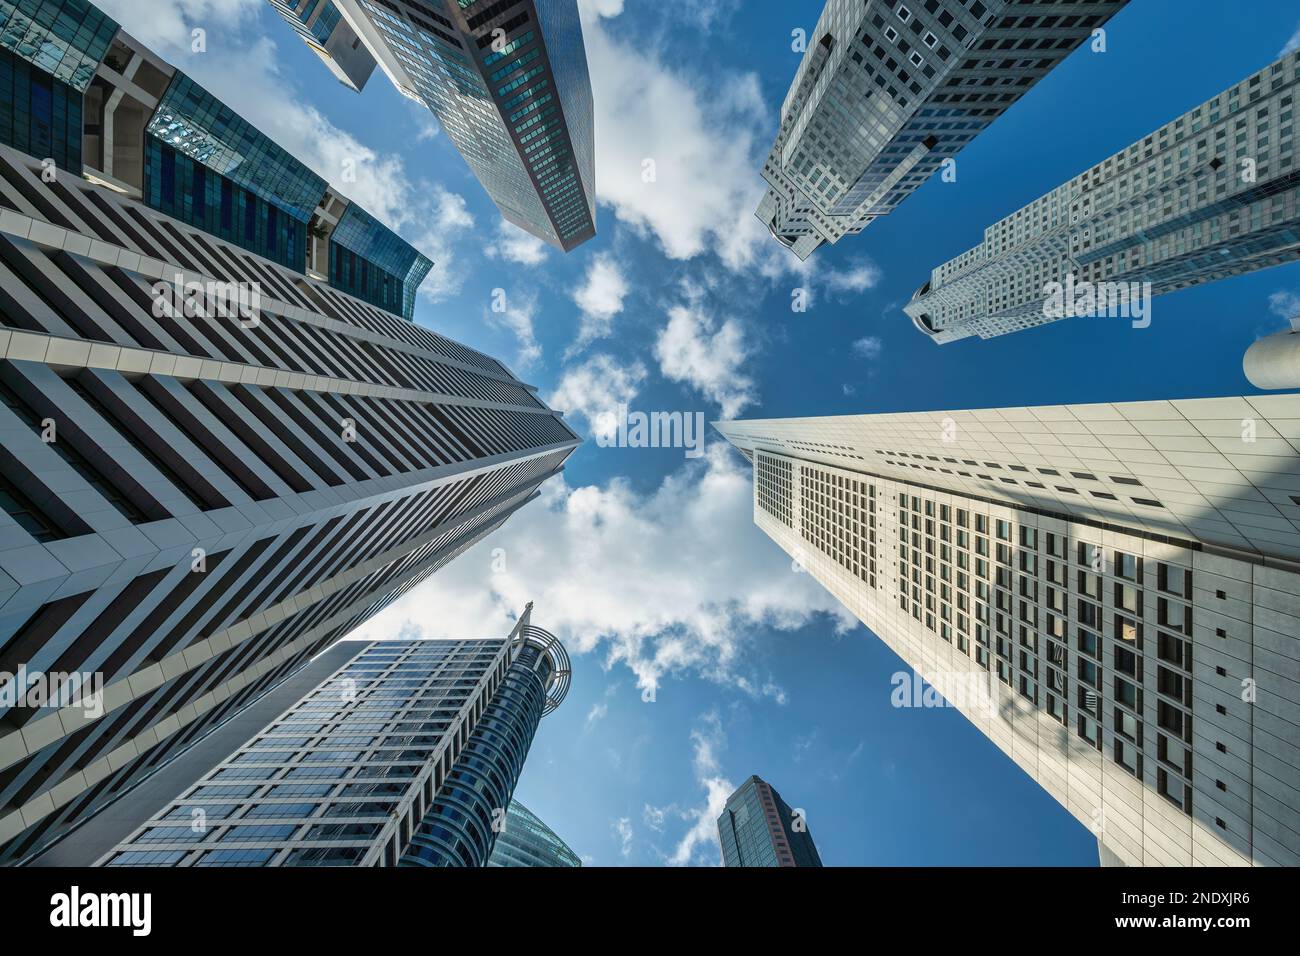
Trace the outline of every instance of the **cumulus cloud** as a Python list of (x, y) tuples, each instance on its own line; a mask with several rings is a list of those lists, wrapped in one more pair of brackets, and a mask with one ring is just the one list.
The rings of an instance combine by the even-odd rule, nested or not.
[(542, 355), (542, 348), (536, 337), (534, 321), (538, 308), (538, 302), (536, 294), (504, 294), (502, 308), (497, 310), (495, 296), (493, 307), (485, 308), (484, 317), (489, 324), (507, 331), (513, 335), (517, 344), (517, 351), (514, 363), (515, 371), (521, 372), (530, 368), (538, 362)]
[(536, 266), (545, 260), (549, 249), (548, 245), (542, 240), (503, 219), (498, 224), (496, 241), (488, 245), (485, 249), (486, 254), (491, 257), (526, 266)]
[(1275, 315), (1286, 320), (1300, 319), (1300, 295), (1289, 290), (1275, 292), (1269, 296), (1269, 310)]
[(593, 439), (608, 441), (614, 437), (617, 429), (616, 413), (619, 404), (631, 404), (647, 377), (647, 370), (639, 360), (623, 365), (611, 356), (603, 353), (592, 356), (584, 362), (566, 368), (559, 383), (545, 402), (551, 407), (586, 419)]
[(870, 260), (861, 260), (843, 269), (835, 269), (827, 271), (824, 276), (824, 280), (829, 289), (835, 292), (861, 293), (877, 286), (882, 276), (878, 267)]
[(859, 357), (868, 360), (874, 360), (879, 358), (883, 351), (883, 341), (877, 336), (866, 336), (853, 342), (851, 347), (854, 354)]
[[(665, 693), (660, 684), (669, 676), (693, 675), (737, 689), (753, 699), (784, 700), (783, 691), (744, 648), (758, 628), (795, 629), (822, 613), (831, 614), (839, 628), (857, 623), (810, 575), (795, 573), (790, 559), (753, 526), (752, 486), (749, 466), (721, 440), (711, 443), (702, 459), (689, 462), (644, 495), (619, 478), (602, 485), (570, 486), (561, 475), (544, 485), (541, 497), (511, 517), (504, 528), (457, 559), (358, 630), (357, 638), (402, 634), (450, 638), (506, 631), (527, 602), (535, 601), (534, 620), (560, 637), (572, 654), (599, 654), (604, 667), (626, 667), (643, 695)], [(625, 449), (601, 454), (637, 454)]]
[[(584, 31), (595, 101), (597, 196), (624, 223), (643, 235), (652, 236), (670, 259), (688, 259), (713, 250), (732, 271), (754, 269), (769, 277), (797, 267), (797, 260), (771, 238), (753, 213), (767, 187), (757, 172), (776, 129), (776, 118), (765, 104), (756, 73), (729, 72), (712, 73), (707, 82), (686, 69), (673, 66), (644, 42), (619, 39), (602, 20), (622, 13), (622, 0), (585, 0)], [(695, 23), (717, 23), (721, 8)]]
[(695, 388), (722, 407), (722, 418), (733, 418), (746, 407), (755, 402), (754, 383), (742, 370), (751, 353), (740, 322), (730, 318), (720, 321), (708, 314), (703, 299), (697, 295), (690, 295), (686, 303), (673, 306), (668, 310), (668, 322), (659, 332), (655, 349), (661, 372), (666, 378)]
[(629, 291), (629, 285), (619, 265), (609, 253), (601, 253), (593, 258), (583, 284), (574, 291), (573, 298), (581, 312), (581, 322), (577, 338), (569, 350), (570, 355), (591, 342), (609, 336), (614, 318), (622, 312), (624, 300)]

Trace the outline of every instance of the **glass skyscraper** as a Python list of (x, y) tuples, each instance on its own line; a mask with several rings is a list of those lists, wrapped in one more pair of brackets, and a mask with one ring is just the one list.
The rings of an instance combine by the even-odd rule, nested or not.
[[(1300, 50), (1283, 57), (986, 229), (981, 244), (936, 268), (905, 309), (918, 329), (940, 344), (973, 335), (987, 338), (1036, 326), (1072, 315), (1131, 314), (1134, 300), (1289, 262), (1300, 256), (1300, 172), (1294, 134), (1294, 102), (1300, 87)], [(1052, 288), (1077, 290), (1072, 302), (1064, 302)]]
[(555, 710), (568, 690), (570, 667), (565, 649), (553, 635), (530, 624), (526, 613), (517, 631), (521, 641), (500, 684), (469, 739), (464, 753), (421, 821), (400, 864), (408, 866), (485, 866), (503, 824), (507, 824), (506, 813), (541, 718)]
[(781, 110), (780, 130), (761, 173), (770, 186), (756, 213), (776, 239), (804, 260), (822, 245), (859, 233), (874, 220), (889, 213), (1127, 3), (1121, 0), (828, 0)]
[[(22, 861), (40, 851), (502, 524), (560, 469), (580, 440), (500, 362), (366, 301), (304, 271), (272, 260), (206, 227), (209, 212), (172, 217), (139, 200), (125, 185), (105, 186), (62, 171), (52, 182), (42, 177), (41, 158), (0, 144), (0, 177), (14, 207), (0, 211), (0, 282), (6, 302), (0, 354), (0, 673), (87, 675), (103, 687), (76, 700), (32, 696), (0, 702), (0, 862)], [(209, 129), (172, 146), (178, 162), (196, 152), (206, 195), (217, 177), (235, 189), (231, 156), (268, 156), (259, 136), (210, 103)], [(161, 61), (120, 32), (111, 42), (100, 76), (136, 76), (133, 96), (163, 97), (172, 82)], [(273, 179), (250, 175), (243, 199), (304, 182), (296, 167), (276, 161)], [(381, 264), (414, 259), (393, 236), (387, 242), (347, 242)], [(321, 199), (336, 208), (346, 202), (328, 191)], [(143, 121), (133, 148), (143, 151)]]
[(1142, 866), (1300, 865), (1300, 758), (1295, 732), (1300, 686), (1300, 455), (1296, 440), (1300, 395), (726, 422), (717, 427), (754, 465), (754, 522), (912, 669), (894, 675), (894, 706), (920, 706), (924, 680), (1099, 838), (1107, 861)]
[(567, 252), (594, 236), (596, 223), (593, 98), (576, 0), (331, 0), (399, 91), (432, 111), (507, 221)]
[(506, 809), (540, 717), (562, 701), (570, 682), (567, 658), (559, 641), (530, 623), (531, 605), (508, 637), (482, 640), (376, 641), (141, 826), (100, 862), (110, 866), (392, 866), (410, 854), (423, 861), (445, 830), (457, 854), (447, 865), (484, 866), (498, 831), (515, 823)]
[(512, 800), (506, 816), (506, 825), (500, 831), (487, 865), (495, 867), (581, 867), (581, 859), (568, 845), (531, 811), (517, 800)]
[(116, 22), (85, 0), (0, 0), (0, 142), (42, 159), (53, 159), (57, 168), (79, 176), (82, 171), (82, 100), (118, 26)]
[(792, 809), (768, 783), (755, 775), (747, 779), (729, 798), (717, 821), (723, 864), (727, 867), (820, 867), (822, 863), (804, 818), (800, 812)]

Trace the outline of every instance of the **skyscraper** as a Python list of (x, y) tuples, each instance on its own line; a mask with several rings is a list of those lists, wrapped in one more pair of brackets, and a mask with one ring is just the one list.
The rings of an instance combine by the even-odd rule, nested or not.
[(554, 636), (530, 623), (528, 610), (516, 629), (518, 648), (459, 759), (420, 822), (400, 863), (405, 866), (484, 866), (489, 859), (509, 805), (541, 718), (552, 712), (563, 700), (570, 682), (570, 664), (564, 648)]
[(270, 0), (271, 4), (342, 83), (357, 91), (364, 87), (374, 69), (375, 60), (342, 16), (334, 0)]
[(1300, 259), (1300, 171), (1292, 131), (1293, 102), (1300, 84), (1300, 54), (1297, 50), (1271, 64), (986, 229), (983, 243), (936, 268), (905, 309), (918, 329), (940, 344), (972, 335), (988, 338), (1072, 316), (1120, 315), (1149, 323), (1148, 297)]
[(511, 800), (506, 817), (506, 826), (499, 832), (487, 865), (497, 867), (581, 867), (581, 859), (568, 845), (531, 811), (517, 800)]
[[(1300, 864), (1300, 600), (1300, 452), (1296, 437), (1300, 397), (1294, 395), (721, 423), (718, 429), (754, 464), (755, 524), (793, 557), (792, 572), (808, 572), (1095, 835), (1114, 859), (1130, 865)], [(912, 706), (922, 695), (902, 693), (895, 705)], [(880, 693), (896, 693), (882, 677)]]
[(818, 247), (858, 233), (878, 217), (886, 215), (1115, 14), (1128, 0), (1037, 0), (1033, 3), (997, 0), (828, 0), (782, 107), (780, 130), (761, 173), (770, 186), (756, 213), (776, 239), (805, 261)]
[[(568, 689), (569, 671), (563, 648), (553, 637), (528, 622), (532, 605), (506, 638), (444, 641), (399, 640), (374, 642), (155, 815), (100, 862), (110, 866), (395, 866), (426, 832), (425, 822), (439, 805), (460, 802), (454, 792), (469, 775), (481, 772), (483, 749), (474, 742), (496, 738), (502, 713), (513, 713), (528, 732), (501, 788), (482, 804), (486, 817), (459, 821), (454, 827), (469, 855), (454, 864), (484, 866), (501, 821), (511, 828), (507, 807), (541, 713), (559, 705)], [(484, 780), (506, 765), (498, 760)]]
[(596, 235), (593, 101), (577, 0), (328, 0), (401, 93), (430, 109), (507, 221), (566, 252)]
[[(379, 266), (425, 260), (377, 223), (338, 196), (178, 72), (170, 77), (125, 34), (113, 33), (79, 0), (27, 1), (30, 23), (93, 24), (101, 61), (73, 71), (112, 79), (126, 69), (195, 122), (155, 135), (162, 106), (136, 124), (135, 152), (157, 171), (137, 165), (148, 195), (181, 217), (153, 208), (124, 185), (96, 185), (64, 167), (14, 149), (11, 129), (0, 127), (0, 304), (7, 328), (0, 332), (0, 810), (0, 863), (34, 854), (500, 525), (555, 473), (579, 441), (572, 432), (499, 362), (401, 318), (410, 286)], [(64, 81), (41, 71), (52, 42), (7, 49), (8, 65), (48, 89)], [(337, 238), (322, 239), (283, 209), (292, 197), (310, 218), (338, 216)], [(335, 281), (317, 278), (305, 263), (315, 241), (331, 246)], [(41, 682), (43, 693), (24, 693), (12, 677)], [(119, 124), (110, 154), (131, 151)], [(293, 262), (282, 262), (285, 242), (293, 242)]]
[(729, 798), (717, 822), (724, 867), (821, 867), (821, 860), (801, 811), (792, 810), (767, 782), (755, 775), (747, 779)]

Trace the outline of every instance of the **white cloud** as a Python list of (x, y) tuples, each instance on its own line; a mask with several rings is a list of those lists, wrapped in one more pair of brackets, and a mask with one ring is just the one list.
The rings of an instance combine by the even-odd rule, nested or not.
[(511, 293), (504, 296), (504, 310), (500, 311), (490, 307), (484, 309), (484, 317), (487, 323), (512, 333), (517, 342), (517, 351), (514, 363), (514, 371), (521, 372), (530, 368), (542, 357), (542, 348), (536, 337), (534, 322), (538, 307), (536, 294)]
[(613, 319), (622, 312), (624, 300), (629, 291), (629, 285), (620, 267), (610, 254), (602, 253), (592, 258), (585, 281), (572, 295), (581, 312), (581, 322), (578, 337), (569, 350), (572, 354), (591, 342), (608, 336), (612, 328)]
[(586, 717), (585, 729), (589, 730), (597, 723), (605, 718), (608, 713), (610, 700), (621, 686), (621, 682), (613, 682), (607, 686), (601, 698), (592, 705)]
[(883, 276), (878, 267), (870, 261), (863, 260), (841, 270), (830, 270), (824, 275), (824, 280), (831, 291), (860, 293), (875, 287)]
[(1287, 290), (1275, 292), (1269, 296), (1269, 310), (1278, 317), (1289, 320), (1295, 318), (1300, 319), (1300, 294)]
[(856, 392), (856, 386), (846, 383), (841, 385), (842, 393), (845, 397), (852, 397)]
[(1297, 26), (1295, 31), (1284, 46), (1282, 50), (1278, 53), (1277, 58), (1280, 58), (1294, 52), (1300, 48), (1300, 26)]
[(624, 8), (624, 0), (579, 0), (579, 5), (583, 15), (593, 21), (602, 17), (611, 18), (621, 15)]
[(614, 821), (612, 828), (620, 843), (620, 855), (626, 859), (630, 857), (632, 848), (633, 834), (630, 818), (624, 817)]
[(866, 336), (853, 342), (851, 347), (854, 354), (859, 357), (871, 361), (879, 358), (883, 351), (883, 341), (877, 336)]
[(182, 47), (190, 51), (193, 29), (200, 28), (207, 32), (206, 40), (209, 53), (220, 53), (226, 48), (229, 35), (222, 32), (241, 25), (247, 18), (255, 18), (265, 5), (263, 0), (154, 0), (146, 5), (136, 0), (96, 0), (96, 4), (121, 24), (134, 37), (161, 54), (161, 47)]
[(535, 601), (533, 620), (559, 636), (572, 654), (600, 653), (602, 666), (623, 665), (632, 673), (641, 695), (670, 693), (662, 682), (671, 675), (695, 675), (739, 690), (755, 699), (785, 699), (782, 691), (744, 649), (757, 628), (789, 629), (807, 625), (819, 612), (830, 612), (840, 627), (857, 624), (810, 575), (795, 573), (791, 559), (753, 527), (751, 469), (719, 439), (708, 446), (704, 458), (684, 465), (654, 489), (641, 495), (620, 478), (603, 485), (570, 486), (561, 475), (543, 486), (541, 498), (512, 516), (504, 528), (460, 557), (359, 629), (357, 638), (408, 634), (452, 638), (506, 631), (527, 602)]
[(537, 266), (546, 259), (549, 249), (545, 242), (502, 218), (498, 225), (496, 241), (485, 248), (487, 256), (527, 266)]
[(753, 381), (741, 371), (751, 353), (742, 326), (735, 320), (730, 318), (720, 322), (706, 314), (703, 299), (697, 295), (688, 295), (689, 302), (669, 308), (667, 324), (661, 329), (656, 342), (656, 354), (662, 374), (667, 378), (693, 387), (721, 406), (723, 418), (730, 419), (756, 400), (753, 390)]
[(696, 782), (705, 790), (705, 800), (699, 807), (682, 812), (681, 816), (691, 824), (668, 859), (670, 865), (681, 866), (703, 863), (720, 865), (720, 849), (717, 842), (717, 820), (728, 798), (736, 788), (720, 771), (719, 751), (726, 745), (719, 712), (715, 709), (701, 716), (699, 725), (692, 730), (691, 737), (694, 750), (693, 764)]
[(643, 821), (648, 828), (662, 833), (666, 821), (667, 813), (664, 808), (658, 808), (646, 803), (643, 809)]
[[(597, 193), (599, 200), (639, 234), (653, 236), (670, 259), (688, 259), (714, 250), (731, 271), (757, 271), (769, 277), (800, 268), (796, 259), (772, 238), (753, 214), (767, 187), (759, 175), (763, 155), (776, 131), (776, 118), (765, 104), (757, 74), (718, 70), (706, 79), (670, 65), (646, 43), (617, 40), (595, 14), (583, 23), (595, 101)], [(590, 13), (611, 17), (622, 11), (622, 2), (588, 0), (584, 7)]]
[(570, 415), (577, 415), (586, 419), (593, 439), (612, 440), (617, 428), (616, 414), (619, 403), (630, 404), (647, 378), (647, 369), (638, 360), (624, 366), (609, 355), (601, 353), (592, 356), (583, 363), (567, 367), (553, 393), (546, 398), (547, 405)]

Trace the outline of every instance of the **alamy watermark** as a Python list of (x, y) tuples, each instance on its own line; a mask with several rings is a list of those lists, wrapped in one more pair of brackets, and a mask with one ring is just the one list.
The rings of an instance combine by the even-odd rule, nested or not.
[(704, 412), (629, 411), (627, 404), (619, 404), (616, 411), (603, 413), (594, 421), (598, 447), (640, 448), (684, 448), (686, 458), (698, 458), (704, 454), (705, 428)]
[(16, 674), (0, 670), (0, 709), (23, 708), (27, 709), (80, 707), (88, 718), (98, 718), (104, 714), (103, 672), (55, 672), (29, 671), (25, 665), (20, 665)]
[(1043, 313), (1046, 318), (1055, 319), (1093, 316), (1131, 319), (1133, 328), (1148, 328), (1151, 323), (1152, 284), (1148, 282), (1079, 282), (1071, 272), (1063, 282), (1049, 282), (1043, 286)]
[(936, 671), (923, 674), (913, 670), (895, 672), (890, 679), (892, 684), (891, 703), (895, 708), (927, 708), (954, 707), (969, 715), (977, 713), (985, 717), (996, 717), (998, 710), (998, 683), (990, 671)]
[(260, 323), (261, 300), (260, 284), (256, 282), (231, 282), (187, 280), (183, 274), (176, 273), (171, 281), (159, 280), (152, 285), (153, 300), (152, 311), (155, 318), (183, 316), (187, 318), (237, 318), (243, 327), (255, 327)]

